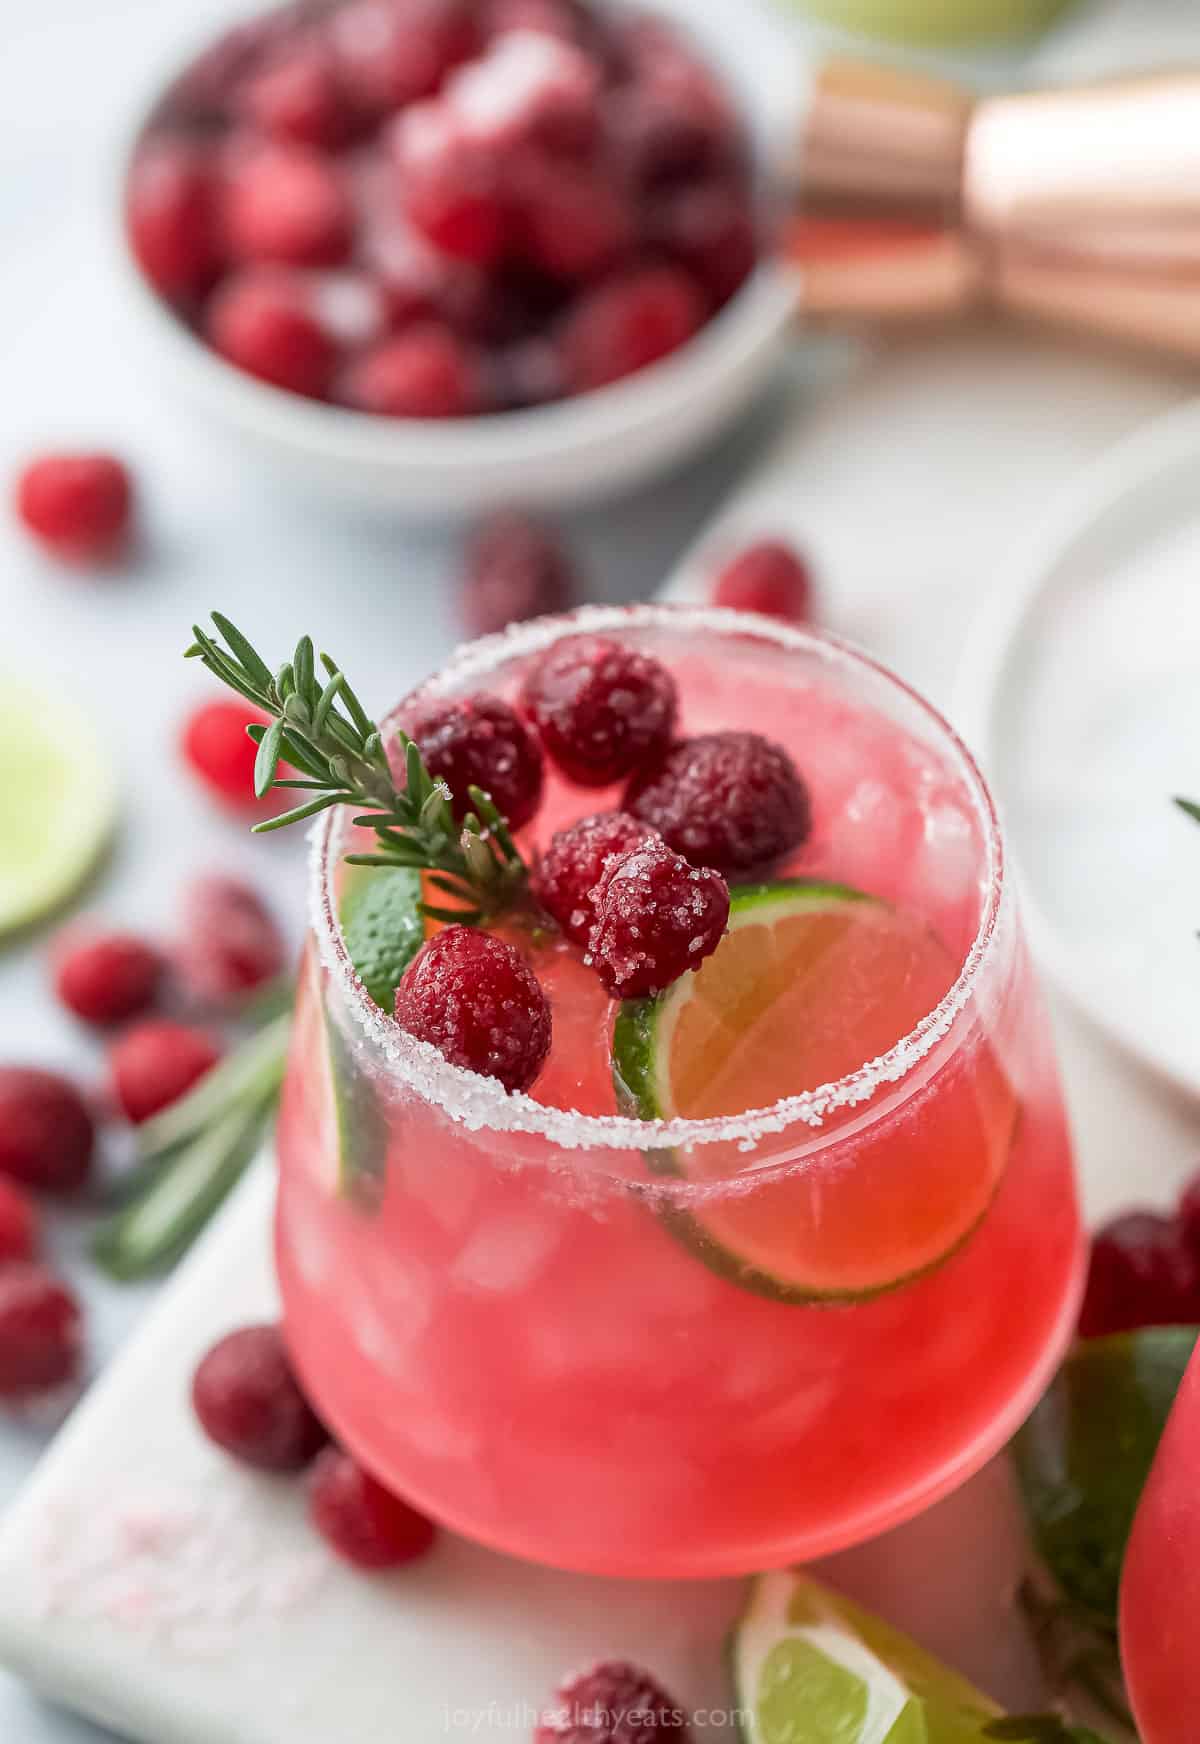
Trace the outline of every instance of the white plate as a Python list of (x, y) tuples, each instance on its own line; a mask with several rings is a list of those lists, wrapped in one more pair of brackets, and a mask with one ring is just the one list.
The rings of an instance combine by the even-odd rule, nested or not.
[(1094, 463), (1063, 495), (998, 578), (960, 677), (956, 715), (997, 794), (1024, 888), (1027, 923), (1041, 962), (1075, 1001), (1129, 1051), (1194, 1095), (1200, 1091), (1200, 830), (1171, 803), (1173, 794), (1200, 799), (1200, 405), (1192, 403), (1144, 427)]

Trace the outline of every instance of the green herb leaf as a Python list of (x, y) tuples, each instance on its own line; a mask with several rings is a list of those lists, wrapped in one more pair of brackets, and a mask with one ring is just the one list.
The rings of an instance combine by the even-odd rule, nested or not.
[(279, 759), (284, 725), (282, 719), (275, 719), (259, 740), (254, 769), (254, 792), (259, 799), (264, 798), (273, 784)]

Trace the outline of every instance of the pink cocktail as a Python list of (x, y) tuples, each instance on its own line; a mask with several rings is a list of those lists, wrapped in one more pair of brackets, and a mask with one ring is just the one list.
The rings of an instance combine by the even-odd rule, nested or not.
[(1143, 1744), (1192, 1744), (1200, 1724), (1200, 1531), (1200, 1357), (1193, 1357), (1179, 1392), (1140, 1503), (1123, 1570), (1120, 1609), (1121, 1658), (1125, 1680)]
[[(587, 626), (635, 643), (668, 664), (680, 688), (684, 732), (754, 728), (787, 748), (810, 787), (814, 829), (802, 848), (771, 876), (864, 894), (868, 903), (817, 900), (805, 883), (780, 925), (741, 936), (747, 1030), (722, 1037), (693, 1009), (673, 1027), (672, 1118), (640, 1119), (613, 1083), (614, 1006), (576, 948), (553, 936), (527, 935), (522, 945), (553, 1005), (554, 1050), (531, 1095), (515, 1094), (439, 1059), (372, 1003), (350, 968), (338, 922), (349, 824), (334, 811), (314, 844), (309, 946), (279, 1136), (278, 1260), (289, 1343), (311, 1394), (337, 1434), (386, 1482), (449, 1525), (495, 1547), (561, 1566), (619, 1575), (718, 1575), (815, 1557), (892, 1527), (965, 1479), (1006, 1441), (1040, 1393), (1067, 1340), (1077, 1308), (1082, 1249), (1067, 1132), (1047, 1024), (1025, 959), (992, 807), (970, 758), (933, 710), (869, 660), (809, 632), (711, 611), (643, 607), (589, 611)], [(487, 690), (512, 700), (530, 658), (579, 623), (545, 621), (467, 651), (433, 683), (439, 696)], [(543, 807), (520, 841), (528, 856), (562, 824), (618, 802), (550, 774)]]

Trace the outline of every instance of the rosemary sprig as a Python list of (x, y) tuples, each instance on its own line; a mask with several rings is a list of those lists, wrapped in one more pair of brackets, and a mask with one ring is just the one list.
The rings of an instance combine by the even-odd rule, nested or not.
[[(217, 637), (196, 626), (186, 657), (197, 658), (222, 682), (274, 718), (269, 726), (251, 725), (246, 730), (258, 746), (253, 783), (259, 798), (275, 787), (311, 793), (311, 797), (252, 828), (261, 833), (300, 822), (339, 804), (356, 808), (354, 823), (375, 832), (374, 852), (347, 854), (350, 864), (429, 870), (433, 886), (460, 907), (445, 908), (425, 902), (424, 911), (435, 919), (482, 924), (526, 901), (529, 874), (503, 817), (485, 792), (473, 785), (467, 792), (473, 809), (460, 824), (454, 819), (448, 787), (430, 774), (420, 750), (402, 731), (396, 735), (406, 769), (404, 787), (396, 786), (380, 729), (368, 715), (336, 663), (323, 652), (318, 665), (311, 637), (301, 637), (291, 658), (273, 672), (247, 638), (224, 614), (212, 612)], [(280, 776), (281, 762), (292, 766), (299, 774)]]

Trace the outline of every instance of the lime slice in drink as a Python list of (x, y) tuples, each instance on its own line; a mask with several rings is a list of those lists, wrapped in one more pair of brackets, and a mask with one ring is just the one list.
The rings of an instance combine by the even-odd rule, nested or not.
[(116, 814), (116, 791), (112, 768), (100, 746), (94, 727), (67, 697), (45, 695), (7, 678), (0, 686), (0, 792), (3, 796), (4, 823), (0, 833), (0, 936), (29, 924), (61, 905), (88, 876), (111, 834)]
[(387, 1013), (393, 1011), (396, 989), (404, 972), (425, 939), (424, 919), (419, 908), (422, 893), (421, 874), (413, 869), (347, 866), (346, 879), (340, 899), (339, 914), (345, 948), (370, 997)]
[(1013, 1444), (1013, 1457), (1037, 1549), (1066, 1596), (1103, 1624), (1115, 1625), (1122, 1563), (1137, 1506), (1178, 1388), (1198, 1338), (1196, 1327), (1163, 1327), (1079, 1342)]
[(785, 1570), (758, 1576), (731, 1640), (731, 1660), (742, 1732), (747, 1744), (980, 1744), (1002, 1711), (974, 1687), (897, 1630), (803, 1573)]
[[(844, 886), (788, 881), (734, 890), (729, 932), (710, 959), (653, 999), (624, 1002), (614, 1028), (613, 1063), (618, 1099), (641, 1118), (731, 1116), (840, 1078), (887, 1051), (937, 1006), (956, 978), (955, 960), (920, 920)], [(834, 1182), (820, 1167), (764, 1172), (751, 1192), (721, 1191), (714, 1185), (746, 1170), (736, 1144), (715, 1143), (647, 1154), (651, 1168), (715, 1187), (686, 1210), (666, 1199), (661, 1215), (707, 1264), (744, 1287), (784, 1301), (856, 1300), (897, 1286), (948, 1258), (976, 1228), (994, 1196), (1014, 1135), (1019, 1105), (992, 1051), (979, 1034), (965, 1041), (940, 1077), (937, 1098), (915, 1115), (879, 1118), (852, 1168), (842, 1168)]]

